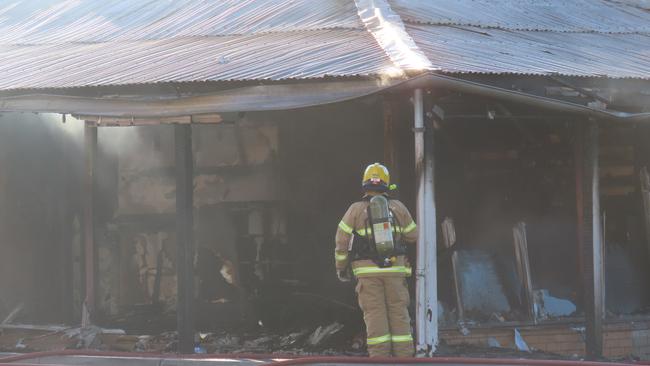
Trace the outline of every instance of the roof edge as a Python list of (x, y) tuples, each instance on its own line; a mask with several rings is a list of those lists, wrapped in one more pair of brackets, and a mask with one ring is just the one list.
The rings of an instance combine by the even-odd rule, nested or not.
[(385, 0), (355, 0), (359, 16), (362, 22), (375, 39), (380, 46), (399, 70), (400, 74), (406, 71), (415, 71), (430, 70), (434, 69), (432, 63), (424, 53), (420, 49), (408, 33), (400, 16), (393, 11), (389, 3)]

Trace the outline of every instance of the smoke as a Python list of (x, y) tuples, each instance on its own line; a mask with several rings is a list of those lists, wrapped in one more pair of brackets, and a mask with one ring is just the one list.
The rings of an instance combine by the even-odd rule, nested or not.
[(98, 130), (98, 146), (102, 151), (115, 157), (127, 156), (134, 152), (143, 146), (145, 143), (143, 134), (147, 131), (143, 129), (150, 128), (156, 128), (156, 126), (149, 127), (129, 126), (127, 127), (100, 127)]
[[(0, 115), (0, 244), (0, 319), (7, 315), (17, 304), (24, 303), (25, 307), (17, 321), (68, 323), (77, 315), (82, 281), (82, 259), (80, 255), (80, 239), (84, 172), (84, 122), (69, 115), (24, 113), (8, 113)], [(115, 197), (119, 194), (120, 167), (145, 170), (161, 166), (161, 158), (167, 150), (173, 152), (173, 135), (167, 126), (143, 127), (98, 127), (98, 139), (95, 181), (95, 213), (100, 271), (111, 257), (101, 254), (117, 248), (105, 234), (109, 223), (117, 210)], [(108, 271), (97, 274), (102, 280), (98, 287), (106, 287), (111, 284), (112, 274), (120, 274), (114, 266)], [(99, 293), (116, 297), (111, 289)]]
[(47, 124), (49, 128), (62, 132), (69, 138), (76, 143), (79, 144), (83, 141), (84, 121), (79, 120), (69, 115), (49, 114), (41, 114), (41, 118)]
[(72, 244), (74, 216), (79, 212), (82, 162), (83, 123), (68, 116), (64, 119), (60, 114), (7, 113), (0, 115), (0, 244), (0, 318), (20, 303), (26, 304), (16, 321), (64, 322), (69, 314), (69, 307), (63, 306), (72, 296), (65, 271), (72, 265), (73, 258), (65, 252)]

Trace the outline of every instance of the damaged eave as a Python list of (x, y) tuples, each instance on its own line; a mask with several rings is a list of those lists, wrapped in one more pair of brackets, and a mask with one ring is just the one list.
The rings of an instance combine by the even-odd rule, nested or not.
[(584, 105), (557, 98), (551, 98), (433, 72), (427, 72), (407, 79), (385, 79), (304, 83), (298, 84), (268, 85), (251, 86), (202, 95), (183, 97), (171, 97), (163, 99), (111, 98), (104, 97), (98, 98), (46, 94), (24, 95), (0, 98), (0, 112), (46, 112), (101, 117), (110, 117), (129, 120), (139, 118), (155, 123), (156, 119), (167, 118), (170, 123), (194, 122), (186, 116), (244, 111), (286, 110), (340, 102), (383, 92), (406, 92), (417, 88), (442, 89), (527, 105), (559, 112), (584, 116), (600, 120), (637, 123), (650, 121), (650, 113), (632, 113), (604, 108), (602, 103)]
[(487, 84), (435, 73), (430, 73), (413, 79), (409, 82), (409, 86), (413, 87), (436, 88), (442, 88), (456, 92), (465, 93), (500, 100), (517, 103), (564, 113), (584, 116), (600, 120), (607, 120), (621, 122), (646, 122), (650, 121), (650, 113), (631, 113), (608, 109), (602, 109), (602, 104), (598, 103), (591, 105), (584, 105), (575, 103), (560, 99), (551, 98)]
[[(183, 97), (172, 96), (153, 98), (124, 97), (120, 98), (101, 97), (97, 98), (51, 94), (20, 95), (0, 98), (0, 112), (31, 112), (56, 113), (89, 116), (123, 118), (168, 118), (172, 119), (185, 116), (245, 111), (286, 110), (341, 102), (373, 94), (403, 82), (401, 79), (369, 79), (367, 80), (327, 81), (295, 84), (267, 85), (250, 86), (220, 91), (214, 93)], [(183, 121), (171, 121), (175, 123)]]

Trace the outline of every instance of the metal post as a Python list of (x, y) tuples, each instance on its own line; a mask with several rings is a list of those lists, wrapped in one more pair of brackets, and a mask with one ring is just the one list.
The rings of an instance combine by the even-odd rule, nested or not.
[(85, 169), (83, 191), (83, 202), (84, 206), (83, 215), (84, 250), (85, 264), (85, 299), (82, 308), (82, 327), (86, 327), (90, 325), (95, 308), (95, 264), (94, 237), (94, 204), (93, 200), (94, 188), (95, 163), (97, 148), (97, 127), (86, 121), (84, 131)]
[(593, 282), (588, 284), (591, 289), (587, 293), (591, 296), (588, 296), (586, 306), (589, 308), (587, 312), (586, 333), (586, 344), (587, 356), (592, 359), (599, 358), (603, 356), (603, 334), (604, 302), (604, 271), (602, 229), (602, 224), (600, 210), (599, 160), (599, 131), (597, 122), (590, 121), (588, 127), (586, 142), (587, 154), (587, 160), (589, 176), (588, 176), (591, 187), (591, 197), (592, 203), (591, 207), (592, 225), (591, 229), (592, 245), (592, 250)]
[(193, 310), (194, 290), (193, 267), (194, 256), (193, 233), (193, 169), (191, 124), (179, 124), (175, 128), (176, 209), (177, 277), (177, 313), (178, 347), (179, 353), (189, 354), (194, 352), (194, 323)]
[(417, 207), (416, 212), (418, 224), (417, 258), (416, 267), (416, 348), (418, 355), (429, 355), (435, 348), (437, 341), (437, 316), (436, 243), (436, 224), (434, 194), (433, 138), (432, 134), (425, 139), (423, 95), (421, 89), (415, 89), (413, 99), (414, 105), (415, 163), (417, 186)]
[(414, 126), (415, 166), (417, 187), (416, 202), (416, 217), (418, 225), (418, 235), (416, 256), (416, 276), (415, 280), (416, 286), (416, 351), (418, 355), (426, 355), (428, 352), (426, 333), (427, 306), (425, 277), (426, 255), (426, 245), (424, 229), (425, 227), (425, 203), (424, 188), (425, 184), (424, 169), (424, 114), (422, 90), (416, 89), (413, 96), (414, 112)]
[(424, 218), (426, 222), (420, 220), (419, 224), (424, 227), (424, 236), (423, 240), (425, 247), (424, 253), (426, 257), (424, 271), (426, 302), (425, 334), (427, 347), (430, 353), (435, 352), (438, 341), (438, 316), (437, 277), (437, 223), (435, 199), (435, 178), (434, 151), (434, 132), (432, 128), (425, 132), (424, 185)]

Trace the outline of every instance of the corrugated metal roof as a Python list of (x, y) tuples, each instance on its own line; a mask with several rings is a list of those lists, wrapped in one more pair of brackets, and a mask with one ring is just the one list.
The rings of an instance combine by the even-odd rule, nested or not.
[[(247, 80), (366, 76), (381, 74), (399, 75), (401, 64), (395, 60), (406, 59), (422, 51), (431, 62), (431, 69), (457, 73), (552, 74), (641, 78), (650, 80), (650, 12), (629, 4), (632, 0), (451, 0), (447, 1), (401, 0), (355, 1), (351, 0), (139, 0), (0, 0), (0, 89), (49, 88), (172, 82)], [(368, 27), (359, 18), (360, 13), (373, 15), (378, 27)], [(418, 47), (407, 48), (409, 35)], [(394, 42), (398, 32), (407, 42)]]
[(462, 73), (529, 74), (539, 75), (554, 74), (577, 76), (606, 76), (616, 78), (650, 78), (650, 35), (636, 34), (564, 33), (524, 31), (511, 31), (473, 27), (457, 27), (409, 24), (406, 28), (417, 44), (432, 62), (433, 66), (445, 72)]
[(133, 1), (113, 0), (0, 0), (0, 44), (29, 44), (144, 40), (199, 36), (214, 36), (271, 32), (282, 32), (337, 28), (351, 28), (362, 29), (363, 25), (357, 15), (357, 10), (353, 0), (290, 0), (139, 0)]
[(364, 30), (317, 30), (311, 31), (216, 37), (196, 37), (146, 41), (113, 42), (92, 44), (42, 45), (23, 46), (17, 45), (0, 46), (0, 89), (43, 88), (169, 82), (212, 81), (263, 79), (317, 78), (327, 76), (380, 75), (384, 70), (394, 66), (370, 34)]
[(388, 0), (394, 11), (401, 15), (403, 21), (440, 25), (453, 25), (516, 30), (532, 30), (562, 32), (585, 32), (618, 33), (650, 32), (650, 12), (626, 3), (603, 0), (466, 0), (441, 1), (419, 0)]
[(406, 24), (407, 31), (430, 60), (433, 68), (444, 72), (467, 73), (543, 75), (554, 74), (574, 76), (605, 76), (615, 78), (635, 78), (650, 79), (650, 12), (627, 1), (593, 0), (466, 0), (444, 1), (409, 0), (388, 0), (394, 10)]
[(609, 0), (616, 3), (619, 3), (636, 7), (641, 9), (650, 10), (650, 0)]

